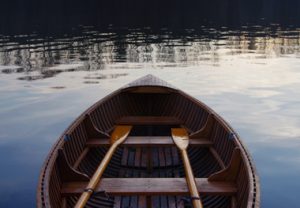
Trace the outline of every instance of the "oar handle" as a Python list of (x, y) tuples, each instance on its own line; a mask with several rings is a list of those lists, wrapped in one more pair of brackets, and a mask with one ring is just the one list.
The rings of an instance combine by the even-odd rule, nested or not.
[(203, 206), (201, 202), (198, 190), (196, 184), (195, 180), (190, 163), (187, 152), (184, 148), (181, 152), (183, 162), (185, 171), (186, 179), (190, 193), (192, 202), (194, 208), (203, 208)]

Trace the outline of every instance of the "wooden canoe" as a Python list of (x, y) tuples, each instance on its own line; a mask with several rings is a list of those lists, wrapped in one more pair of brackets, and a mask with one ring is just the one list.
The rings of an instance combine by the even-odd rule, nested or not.
[(86, 186), (104, 157), (110, 146), (109, 137), (116, 125), (131, 125), (132, 128), (128, 137), (115, 151), (99, 183), (87, 203), (85, 207), (138, 208), (148, 208), (169, 207), (175, 208), (192, 207), (182, 160), (171, 136), (171, 128), (183, 128), (188, 132), (189, 138), (188, 156), (195, 179), (195, 182), (205, 208), (229, 207), (244, 208), (256, 208), (260, 206), (260, 192), (258, 176), (250, 155), (237, 134), (225, 121), (206, 105), (163, 81), (151, 75), (147, 75), (114, 92), (96, 103), (88, 109), (71, 124), (53, 146), (41, 170), (37, 192), (37, 207), (74, 207), (81, 194), (86, 190)]

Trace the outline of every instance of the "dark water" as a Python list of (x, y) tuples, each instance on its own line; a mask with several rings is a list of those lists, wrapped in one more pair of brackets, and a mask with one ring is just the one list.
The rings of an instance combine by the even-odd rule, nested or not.
[(0, 170), (0, 207), (34, 207), (36, 187), (40, 168), (51, 146), (71, 121), (90, 105), (110, 92), (139, 77), (151, 73), (169, 82), (208, 104), (229, 122), (241, 135), (253, 157), (260, 175), (262, 195), (262, 207), (299, 207), (300, 173), (300, 58), (300, 2), (296, 0), (281, 1), (263, 0), (248, 1), (244, 0), (176, 1), (102, 1), (90, 0), (85, 2), (65, 0), (43, 1), (34, 0), (28, 1), (12, 0), (0, 3), (2, 11), (0, 15)]

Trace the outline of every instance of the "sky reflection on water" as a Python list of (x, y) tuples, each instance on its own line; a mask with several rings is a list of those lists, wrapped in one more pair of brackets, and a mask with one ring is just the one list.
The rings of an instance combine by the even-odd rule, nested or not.
[[(186, 30), (179, 35), (163, 29), (157, 34), (149, 29), (139, 29), (131, 31), (121, 31), (100, 32), (91, 27), (80, 27), (81, 35), (55, 38), (41, 36), (34, 34), (19, 36), (0, 36), (0, 165), (1, 169), (0, 174), (0, 207), (33, 207), (35, 203), (35, 192), (40, 168), (51, 146), (70, 122), (89, 106), (110, 92), (139, 77), (151, 73), (167, 81), (208, 104), (229, 122), (241, 136), (252, 154), (261, 178), (262, 198), (262, 207), (294, 207), (298, 206), (300, 184), (297, 179), (300, 174), (300, 113), (299, 109), (300, 99), (300, 47), (300, 30), (296, 28), (283, 29), (277, 25), (270, 27), (254, 26), (233, 30), (226, 28), (209, 28), (204, 27), (200, 30)], [(19, 200), (14, 200), (17, 195)]]

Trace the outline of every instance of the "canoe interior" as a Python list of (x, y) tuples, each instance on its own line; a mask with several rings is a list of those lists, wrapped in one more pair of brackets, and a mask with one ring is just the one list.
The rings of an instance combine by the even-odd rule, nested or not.
[[(106, 170), (104, 174), (105, 179), (106, 178), (171, 178), (184, 177), (183, 165), (179, 156), (177, 149), (174, 147), (154, 147), (150, 148), (144, 147), (120, 147), (117, 151)], [(189, 153), (193, 167), (195, 176), (200, 178), (207, 177), (212, 173), (221, 169), (218, 163), (210, 153), (207, 148), (204, 149), (194, 148), (189, 149)], [(107, 203), (107, 207), (147, 207), (147, 196), (134, 196), (117, 196), (111, 197), (111, 203)], [(100, 162), (99, 158), (101, 158), (105, 155), (107, 148), (92, 148), (78, 169), (83, 172), (87, 173), (91, 176)], [(151, 197), (150, 202), (153, 207), (185, 207), (190, 206), (190, 202), (187, 200), (183, 200), (188, 197), (174, 195), (176, 196), (157, 196)], [(72, 207), (77, 200), (77, 197), (70, 197), (68, 200), (68, 206)], [(223, 202), (222, 205), (230, 203), (230, 197), (218, 197)], [(98, 200), (97, 196), (94, 196), (87, 205), (93, 207), (93, 203), (97, 204), (96, 201)], [(152, 167), (147, 166), (152, 162)]]
[[(133, 124), (133, 128), (129, 136), (134, 140), (134, 138), (161, 138), (171, 138), (171, 127), (185, 127), (191, 135), (204, 128), (209, 117), (213, 112), (197, 101), (180, 92), (167, 90), (155, 90), (155, 94), (148, 90), (146, 94), (140, 91), (120, 90), (93, 105), (69, 127), (51, 151), (41, 176), (41, 184), (38, 197), (38, 207), (73, 207), (79, 196), (73, 189), (66, 194), (62, 194), (62, 188), (67, 183), (72, 184), (73, 180), (67, 182), (57, 160), (57, 149), (62, 148), (69, 164), (73, 169), (91, 177), (108, 149), (108, 145), (93, 143), (87, 145), (89, 141), (106, 140), (105, 135), (109, 135), (118, 122)], [(248, 172), (251, 168), (238, 139), (232, 135), (232, 131), (217, 116), (213, 125), (209, 127), (209, 134), (205, 134), (206, 145), (192, 145), (188, 148), (188, 152), (195, 178), (206, 178), (230, 165), (231, 157), (236, 146), (241, 147), (244, 156), (237, 173), (234, 183), (236, 190), (234, 194), (225, 191), (212, 194), (208, 192), (201, 195), (204, 207), (257, 207), (256, 199), (253, 195), (253, 174)], [(128, 145), (119, 146), (103, 175), (104, 179), (108, 178), (132, 179), (133, 185), (138, 185), (139, 183), (134, 184), (134, 178), (159, 178), (163, 179), (170, 178), (184, 178), (184, 171), (181, 159), (175, 145), (171, 145), (167, 142), (163, 145), (132, 145), (128, 140)], [(191, 207), (191, 202), (188, 193), (177, 191), (166, 191), (166, 193), (130, 194), (116, 192), (111, 194), (102, 192), (95, 193), (88, 202), (86, 207), (110, 207), (119, 208), (152, 207), (172, 207), (176, 208)], [(86, 122), (86, 114), (100, 134), (93, 133)], [(161, 116), (161, 120), (155, 118)]]

